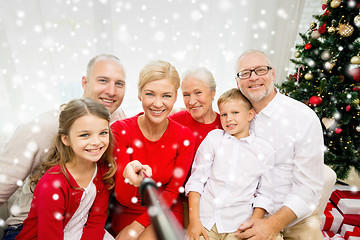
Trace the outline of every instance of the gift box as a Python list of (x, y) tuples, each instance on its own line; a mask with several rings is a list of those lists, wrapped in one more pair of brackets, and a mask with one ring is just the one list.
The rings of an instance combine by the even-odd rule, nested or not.
[(337, 206), (342, 213), (345, 214), (355, 214), (360, 215), (360, 199), (343, 198), (338, 201)]
[(340, 240), (344, 239), (340, 234), (336, 234), (331, 231), (322, 231), (322, 232), (324, 239), (325, 240)]
[(345, 224), (353, 225), (355, 226), (359, 226), (360, 228), (360, 215), (352, 214), (343, 214), (344, 219), (343, 222)]
[[(357, 191), (357, 188), (352, 187), (348, 186), (344, 187), (336, 187), (334, 191), (332, 193), (330, 199), (335, 205), (338, 205), (340, 200), (349, 199), (360, 199), (360, 191)], [(355, 214), (353, 213), (345, 213), (348, 214)], [(358, 210), (360, 207), (358, 204), (359, 207)]]
[(346, 240), (360, 240), (360, 227), (350, 225), (346, 224), (343, 224), (341, 228), (341, 234), (344, 238)]
[(344, 219), (344, 217), (334, 205), (330, 202), (328, 202), (324, 212), (322, 216), (321, 217), (321, 229), (324, 231), (331, 231), (335, 233), (337, 233), (339, 230), (342, 223)]

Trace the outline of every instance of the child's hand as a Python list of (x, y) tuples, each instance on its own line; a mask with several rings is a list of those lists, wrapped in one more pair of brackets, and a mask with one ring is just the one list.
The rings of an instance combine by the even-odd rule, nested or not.
[(146, 176), (151, 177), (152, 175), (152, 169), (147, 165), (142, 165), (139, 161), (135, 160), (129, 163), (128, 163), (123, 172), (123, 175), (127, 183), (136, 187), (138, 187), (143, 179), (144, 178), (143, 173), (147, 174), (146, 175)]
[(186, 240), (199, 240), (199, 238), (202, 234), (205, 239), (205, 240), (209, 240), (209, 238), (207, 234), (206, 230), (203, 226), (200, 220), (196, 221), (190, 221), (189, 225), (187, 229), (186, 238)]

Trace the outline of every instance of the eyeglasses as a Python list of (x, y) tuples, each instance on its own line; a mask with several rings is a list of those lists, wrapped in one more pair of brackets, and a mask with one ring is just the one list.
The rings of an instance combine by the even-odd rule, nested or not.
[(253, 71), (256, 75), (261, 76), (266, 74), (273, 68), (269, 66), (261, 66), (254, 69), (248, 70), (246, 70), (242, 71), (236, 74), (237, 77), (242, 80), (245, 79), (250, 78)]

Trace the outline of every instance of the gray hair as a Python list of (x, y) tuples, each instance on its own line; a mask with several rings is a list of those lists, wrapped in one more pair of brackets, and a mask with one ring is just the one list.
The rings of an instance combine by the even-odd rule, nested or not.
[(212, 73), (206, 68), (204, 67), (193, 67), (185, 72), (183, 75), (183, 80), (187, 78), (188, 77), (193, 77), (198, 79), (204, 82), (206, 82), (210, 89), (212, 91), (216, 90), (216, 83)]
[(120, 60), (116, 56), (109, 54), (99, 54), (94, 57), (88, 62), (86, 74), (87, 77), (90, 78), (91, 72), (93, 66), (97, 61), (104, 60), (112, 60), (118, 63), (123, 69), (124, 71), (124, 68)]
[(246, 55), (254, 53), (258, 53), (264, 56), (265, 57), (267, 62), (269, 66), (273, 66), (270, 60), (270, 59), (266, 53), (260, 50), (256, 49), (250, 49), (246, 51), (241, 54), (237, 59), (235, 67), (235, 71), (237, 71), (238, 63), (242, 57), (246, 56)]

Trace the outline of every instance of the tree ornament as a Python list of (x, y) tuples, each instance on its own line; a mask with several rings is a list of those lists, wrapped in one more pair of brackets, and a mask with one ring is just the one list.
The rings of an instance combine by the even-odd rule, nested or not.
[(335, 128), (335, 132), (338, 134), (340, 134), (342, 131), (342, 129), (340, 128)]
[(321, 35), (318, 30), (316, 30), (311, 33), (311, 38), (316, 39), (318, 39)]
[(321, 59), (325, 61), (329, 60), (331, 57), (330, 51), (328, 50), (324, 50), (326, 51), (323, 51), (321, 55)]
[(299, 58), (300, 56), (300, 51), (296, 51), (294, 54), (294, 56), (295, 58)]
[(312, 45), (311, 43), (307, 43), (304, 48), (307, 50), (311, 49)]
[(348, 37), (352, 35), (354, 31), (354, 27), (349, 24), (339, 24), (339, 27), (337, 29), (339, 33), (342, 37)]
[(327, 61), (324, 65), (325, 69), (328, 71), (332, 70), (335, 65), (335, 63), (333, 62)]
[(350, 111), (351, 107), (349, 104), (347, 107), (346, 105), (346, 110), (347, 112)]
[(336, 32), (336, 28), (332, 26), (330, 27), (328, 27), (328, 33), (330, 33), (331, 34)]
[(322, 102), (322, 98), (319, 96), (313, 96), (309, 99), (309, 102), (312, 106), (316, 106), (315, 107), (320, 105)]
[(341, 0), (332, 0), (330, 4), (330, 5), (332, 8), (336, 8), (340, 6), (341, 2)]
[(360, 28), (360, 14), (354, 17), (354, 25), (359, 28)]
[(339, 78), (339, 82), (342, 83), (345, 79), (346, 78), (342, 75), (340, 75)]
[(325, 23), (319, 27), (318, 31), (321, 35), (322, 34), (326, 31), (326, 23)]
[(313, 30), (317, 27), (317, 24), (314, 22), (313, 21), (310, 25), (310, 29)]
[(352, 65), (353, 64), (360, 64), (360, 57), (358, 54), (357, 56), (353, 56), (350, 61)]
[(356, 99), (354, 99), (353, 102), (355, 105), (359, 105), (360, 101), (358, 98)]
[(313, 78), (313, 74), (310, 72), (309, 72), (305, 74), (304, 78), (307, 80), (312, 80)]
[(321, 120), (323, 123), (326, 129), (328, 129), (332, 127), (335, 123), (335, 119), (333, 118), (324, 118), (326, 117), (322, 118)]
[(353, 80), (357, 82), (360, 81), (360, 67), (356, 68), (354, 68), (350, 70), (349, 69), (349, 73), (353, 78)]

